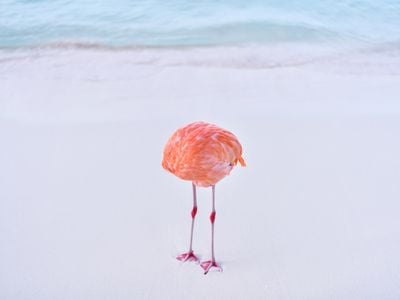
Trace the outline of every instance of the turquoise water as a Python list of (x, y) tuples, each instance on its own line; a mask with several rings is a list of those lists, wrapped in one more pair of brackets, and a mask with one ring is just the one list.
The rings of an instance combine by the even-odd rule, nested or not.
[(371, 44), (400, 43), (400, 0), (366, 0), (362, 1), (350, 0), (337, 1), (289, 0), (272, 1), (250, 0), (200, 0), (196, 1), (168, 0), (131, 1), (127, 0), (102, 1), (84, 0), (78, 1), (56, 0), (1, 0), (0, 5), (0, 47), (7, 48), (34, 46), (52, 43), (82, 43), (118, 46), (186, 46), (285, 43), (305, 42), (310, 43), (326, 43), (330, 44), (352, 42)]

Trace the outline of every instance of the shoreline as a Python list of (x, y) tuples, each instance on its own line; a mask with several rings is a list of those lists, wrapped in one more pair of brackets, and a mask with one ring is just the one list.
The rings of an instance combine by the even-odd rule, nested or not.
[[(228, 114), (248, 117), (279, 114), (300, 115), (391, 115), (400, 113), (398, 97), (400, 93), (400, 62), (397, 55), (383, 55), (376, 53), (327, 56), (321, 55), (318, 60), (315, 53), (297, 52), (292, 49), (285, 53), (281, 48), (253, 48), (242, 48), (196, 49), (181, 51), (172, 50), (152, 51), (131, 51), (111, 52), (84, 50), (46, 50), (15, 54), (2, 61), (0, 56), (0, 107), (0, 118), (7, 119), (50, 120), (125, 120), (149, 117), (154, 119), (181, 114), (179, 107), (189, 108), (186, 103), (191, 103), (191, 108), (199, 115), (222, 116)], [(314, 56), (314, 60), (307, 60), (303, 55)]]
[(95, 66), (104, 64), (103, 59), (115, 64), (115, 68), (124, 62), (134, 67), (145, 65), (157, 67), (203, 67), (250, 70), (255, 69), (274, 69), (302, 67), (329, 72), (330, 68), (341, 68), (342, 73), (361, 72), (370, 71), (372, 76), (377, 72), (395, 75), (400, 75), (400, 49), (396, 43), (385, 46), (365, 48), (360, 45), (349, 45), (336, 48), (321, 44), (303, 44), (299, 43), (293, 44), (288, 44), (254, 45), (216, 46), (212, 47), (154, 48), (141, 47), (123, 48), (106, 48), (94, 46), (51, 46), (28, 48), (18, 48), (14, 50), (0, 50), (0, 76), (4, 77), (5, 73), (2, 69), (10, 67), (28, 67), (38, 61), (42, 61), (50, 69), (54, 69), (54, 64), (61, 68), (67, 68), (63, 64), (75, 64), (77, 68), (82, 61)]

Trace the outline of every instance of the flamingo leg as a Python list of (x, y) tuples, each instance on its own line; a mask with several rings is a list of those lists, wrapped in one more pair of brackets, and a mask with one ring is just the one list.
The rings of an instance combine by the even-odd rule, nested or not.
[(215, 185), (213, 185), (212, 188), (212, 211), (210, 215), (211, 227), (211, 256), (212, 256), (211, 260), (205, 261), (200, 264), (201, 266), (204, 270), (204, 274), (207, 274), (212, 267), (216, 267), (218, 271), (222, 271), (222, 270), (221, 266), (217, 263), (215, 259), (214, 244), (214, 226), (216, 214), (215, 205)]
[(196, 187), (193, 183), (192, 185), (193, 189), (193, 207), (191, 213), (192, 220), (191, 227), (190, 243), (188, 252), (181, 254), (177, 256), (177, 259), (181, 261), (198, 261), (197, 257), (194, 253), (192, 248), (193, 240), (193, 235), (194, 227), (195, 217), (197, 213), (197, 200)]

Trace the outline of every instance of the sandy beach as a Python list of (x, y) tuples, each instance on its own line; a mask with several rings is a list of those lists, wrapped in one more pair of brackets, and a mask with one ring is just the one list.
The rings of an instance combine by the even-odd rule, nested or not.
[[(351, 53), (330, 53), (304, 50), (260, 49), (235, 47), (223, 49), (128, 49), (117, 51), (102, 49), (36, 49), (0, 53), (0, 299), (398, 299), (400, 295), (400, 155), (400, 71), (397, 52)], [(189, 238), (191, 201), (191, 184), (173, 177), (161, 168), (162, 149), (169, 135), (179, 126), (197, 120), (208, 121), (229, 129), (241, 139), (248, 167), (236, 169), (217, 185), (216, 256), (224, 268), (224, 273), (214, 272), (204, 276), (200, 267), (194, 263), (180, 264), (174, 257), (186, 249)], [(211, 189), (200, 189), (198, 217), (195, 230), (194, 250), (205, 260), (209, 256)]]

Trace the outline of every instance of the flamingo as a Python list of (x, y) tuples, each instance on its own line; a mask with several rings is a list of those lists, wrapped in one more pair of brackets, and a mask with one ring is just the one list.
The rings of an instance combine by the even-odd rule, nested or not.
[(192, 220), (191, 225), (190, 242), (188, 252), (183, 253), (175, 257), (180, 261), (198, 261), (197, 257), (194, 253), (192, 246), (195, 217), (197, 213), (197, 204), (196, 187), (212, 187), (212, 210), (210, 215), (211, 227), (211, 259), (200, 264), (206, 275), (212, 267), (222, 272), (221, 266), (215, 261), (214, 244), (214, 224), (216, 215), (215, 204), (215, 184), (228, 175), (238, 162), (243, 167), (247, 165), (242, 157), (242, 146), (234, 134), (213, 124), (202, 122), (194, 122), (180, 128), (174, 132), (167, 142), (164, 149), (162, 164), (163, 168), (170, 172), (179, 178), (192, 182), (193, 198), (193, 207), (191, 213)]

